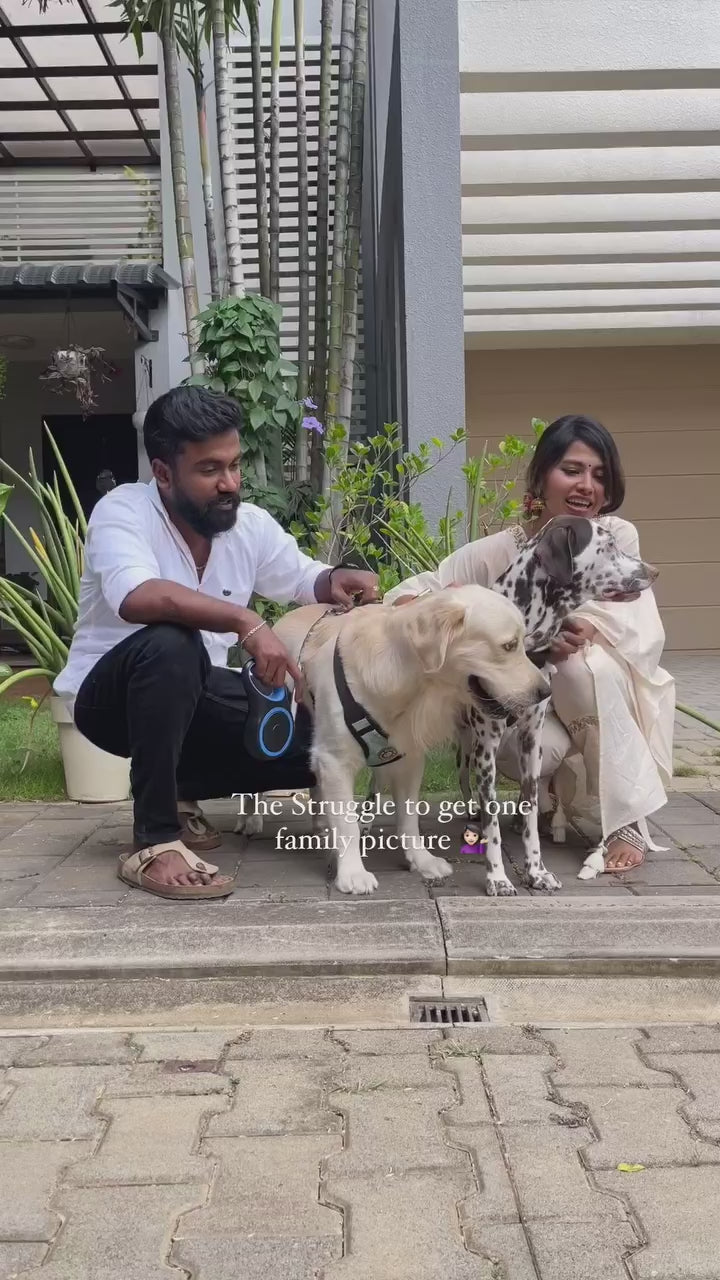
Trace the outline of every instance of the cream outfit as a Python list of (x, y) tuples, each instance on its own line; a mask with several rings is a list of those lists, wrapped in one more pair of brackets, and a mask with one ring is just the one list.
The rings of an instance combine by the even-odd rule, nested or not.
[[(644, 820), (667, 802), (665, 787), (671, 779), (675, 694), (674, 678), (659, 666), (665, 635), (652, 589), (647, 589), (635, 603), (587, 602), (572, 616), (588, 620), (597, 630), (597, 638), (558, 667), (551, 681), (551, 704), (543, 730), (541, 808), (549, 808), (548, 781), (570, 817), (600, 828), (604, 841), (625, 824), (638, 823), (650, 847), (655, 849)], [(527, 539), (521, 527), (515, 526), (465, 545), (441, 562), (436, 571), (409, 578), (384, 596), (386, 602), (427, 590), (438, 590), (453, 583), (491, 586), (512, 562)], [(639, 556), (638, 533), (632, 524), (616, 516), (604, 516), (599, 521), (612, 532), (621, 550)], [(513, 727), (504, 734), (497, 765), (503, 774), (519, 782), (516, 733)]]

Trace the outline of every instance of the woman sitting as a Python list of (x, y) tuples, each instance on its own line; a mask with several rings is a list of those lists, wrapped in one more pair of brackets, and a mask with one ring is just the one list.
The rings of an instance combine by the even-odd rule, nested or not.
[[(551, 650), (551, 661), (556, 667), (542, 741), (541, 813), (556, 813), (555, 823), (561, 826), (563, 812), (578, 823), (584, 820), (601, 829), (605, 872), (617, 874), (643, 863), (647, 849), (655, 849), (645, 820), (667, 802), (664, 786), (671, 780), (675, 690), (673, 678), (659, 666), (665, 638), (653, 591), (648, 588), (637, 598), (588, 603), (567, 619)], [(637, 531), (631, 523), (613, 515), (625, 498), (625, 482), (616, 444), (605, 426), (582, 415), (566, 415), (553, 422), (541, 436), (527, 473), (526, 511), (531, 520), (523, 526), (517, 525), (469, 543), (442, 561), (435, 573), (423, 573), (407, 580), (385, 595), (385, 602), (400, 604), (426, 590), (470, 583), (492, 586), (525, 544), (553, 517), (571, 514), (598, 520), (613, 533), (619, 547), (633, 556), (640, 555)], [(510, 727), (503, 737), (497, 763), (499, 771), (516, 781), (520, 778), (516, 728)]]

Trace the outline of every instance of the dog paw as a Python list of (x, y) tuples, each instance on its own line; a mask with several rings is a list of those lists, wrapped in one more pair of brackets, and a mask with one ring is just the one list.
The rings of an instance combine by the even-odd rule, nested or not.
[(556, 892), (562, 888), (562, 883), (556, 876), (547, 870), (543, 869), (542, 871), (532, 874), (527, 874), (523, 876), (523, 884), (530, 889), (548, 892)]
[(249, 837), (262, 835), (263, 829), (263, 816), (260, 814), (250, 814), (248, 815), (239, 815), (234, 831), (237, 834), (242, 834), (249, 838)]
[(505, 877), (493, 878), (488, 876), (486, 882), (486, 892), (488, 896), (495, 897), (506, 897), (517, 896), (517, 890), (513, 884)]
[(429, 854), (427, 859), (416, 867), (424, 881), (443, 881), (453, 874), (453, 868), (446, 860)]
[(361, 868), (352, 872), (339, 872), (334, 883), (336, 888), (343, 893), (359, 895), (368, 895), (378, 888), (378, 881), (373, 874)]

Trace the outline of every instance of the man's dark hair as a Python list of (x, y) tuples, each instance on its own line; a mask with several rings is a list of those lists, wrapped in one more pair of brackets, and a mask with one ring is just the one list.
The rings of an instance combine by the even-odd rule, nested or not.
[(232, 430), (242, 431), (242, 414), (239, 404), (227, 395), (214, 393), (197, 386), (179, 386), (163, 394), (150, 405), (144, 418), (143, 435), (145, 448), (149, 462), (158, 459), (171, 465), (187, 443), (204, 441)]
[(584, 415), (568, 414), (557, 419), (546, 428), (539, 440), (527, 472), (527, 486), (530, 493), (537, 497), (541, 497), (546, 476), (560, 461), (570, 447), (579, 441), (595, 451), (601, 458), (605, 474), (605, 491), (608, 499), (602, 508), (603, 514), (615, 511), (622, 505), (625, 495), (625, 479), (617, 447), (611, 434), (602, 423)]

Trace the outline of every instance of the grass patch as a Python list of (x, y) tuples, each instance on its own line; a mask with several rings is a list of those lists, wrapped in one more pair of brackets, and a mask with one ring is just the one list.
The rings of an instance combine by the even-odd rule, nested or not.
[[(36, 714), (31, 734), (31, 708), (23, 700), (8, 700), (0, 702), (0, 801), (49, 801), (66, 799), (63, 770), (60, 754), (57, 729), (48, 709), (42, 708)], [(29, 749), (29, 754), (25, 768), (21, 768)]]
[(673, 768), (673, 776), (678, 777), (698, 777), (705, 776), (704, 771), (685, 764), (675, 764)]

